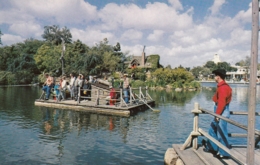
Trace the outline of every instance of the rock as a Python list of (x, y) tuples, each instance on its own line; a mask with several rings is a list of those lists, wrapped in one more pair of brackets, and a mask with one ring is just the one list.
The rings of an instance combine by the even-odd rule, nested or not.
[(183, 161), (179, 158), (178, 158), (176, 162), (176, 165), (184, 165)]
[(167, 165), (178, 165), (176, 164), (178, 157), (178, 156), (174, 149), (172, 148), (168, 148), (165, 154), (164, 159), (164, 164)]
[(175, 91), (178, 92), (182, 91), (182, 88), (176, 88)]

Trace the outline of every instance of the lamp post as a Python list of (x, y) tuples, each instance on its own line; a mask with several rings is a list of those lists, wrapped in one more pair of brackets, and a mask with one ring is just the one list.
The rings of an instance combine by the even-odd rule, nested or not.
[(64, 40), (62, 37), (62, 51), (60, 59), (62, 64), (62, 75), (65, 75), (64, 68), (64, 60), (65, 46)]

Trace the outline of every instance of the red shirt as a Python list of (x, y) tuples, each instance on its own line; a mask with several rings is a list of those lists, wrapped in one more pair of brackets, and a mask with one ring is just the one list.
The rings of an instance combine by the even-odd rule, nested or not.
[(116, 92), (114, 88), (111, 88), (110, 93), (110, 95), (111, 99), (115, 99), (116, 97)]
[(212, 99), (216, 104), (217, 102), (217, 107), (216, 114), (221, 115), (226, 105), (230, 103), (232, 98), (232, 90), (228, 84), (224, 81), (223, 81), (219, 83), (218, 82), (217, 89), (217, 90)]

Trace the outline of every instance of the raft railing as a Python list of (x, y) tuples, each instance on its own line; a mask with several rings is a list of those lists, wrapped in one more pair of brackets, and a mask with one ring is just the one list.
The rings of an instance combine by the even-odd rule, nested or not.
[[(78, 95), (77, 104), (80, 104), (82, 98), (83, 99), (95, 99), (96, 104), (94, 105), (100, 105), (100, 101), (103, 100), (107, 101), (111, 100), (116, 102), (115, 106), (120, 106), (120, 107), (124, 106), (128, 107), (130, 105), (139, 104), (140, 101), (142, 101), (146, 103), (153, 100), (149, 94), (148, 91), (148, 87), (144, 87), (134, 88), (129, 87), (129, 96), (124, 96), (123, 93), (123, 89), (113, 91), (119, 95), (119, 98), (112, 99), (107, 97), (108, 95), (109, 97), (110, 90), (102, 89), (80, 89), (80, 86), (78, 89)], [(91, 93), (91, 97), (81, 95), (81, 91), (90, 91)], [(125, 97), (129, 97), (129, 104), (126, 103), (124, 99)], [(142, 89), (145, 89), (145, 93), (143, 93)], [(138, 97), (136, 96), (137, 94), (138, 96)], [(94, 96), (93, 94), (94, 92)]]
[[(198, 103), (194, 103), (194, 108), (191, 112), (194, 114), (193, 123), (193, 130), (180, 149), (185, 150), (189, 145), (196, 151), (198, 148), (198, 138), (199, 136), (203, 136), (210, 140), (214, 143), (220, 148), (222, 149), (229, 154), (233, 159), (242, 164), (246, 164), (246, 160), (245, 160), (234, 150), (228, 148), (211, 136), (205, 131), (201, 128), (199, 128), (199, 114), (208, 114), (226, 121), (227, 122), (244, 130), (248, 130), (248, 127), (235, 121), (225, 117), (218, 115), (211, 111), (204, 109), (200, 108)], [(255, 136), (255, 148), (258, 147), (257, 145), (260, 140), (260, 131), (256, 129), (255, 130), (254, 132)], [(247, 137), (247, 134), (241, 134), (229, 133), (230, 138), (231, 137)], [(246, 112), (238, 112), (230, 111), (230, 115), (248, 115), (248, 113)], [(256, 112), (255, 115), (259, 117), (260, 113)]]

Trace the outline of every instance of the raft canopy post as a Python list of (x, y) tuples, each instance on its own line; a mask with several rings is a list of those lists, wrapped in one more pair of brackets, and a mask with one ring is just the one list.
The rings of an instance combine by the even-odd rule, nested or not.
[(129, 87), (129, 96), (127, 96), (131, 99), (129, 99), (130, 103), (132, 103), (132, 96), (131, 98), (132, 95), (132, 89), (133, 88)]
[(122, 107), (123, 97), (123, 91), (121, 87), (120, 89), (120, 107)]
[(80, 104), (80, 102), (81, 94), (80, 96), (81, 90), (79, 86), (78, 89), (78, 93), (77, 104)]
[(98, 88), (97, 92), (96, 105), (99, 105), (99, 90)]
[(139, 87), (139, 88), (139, 98), (142, 98), (141, 92), (142, 94), (141, 87)]

